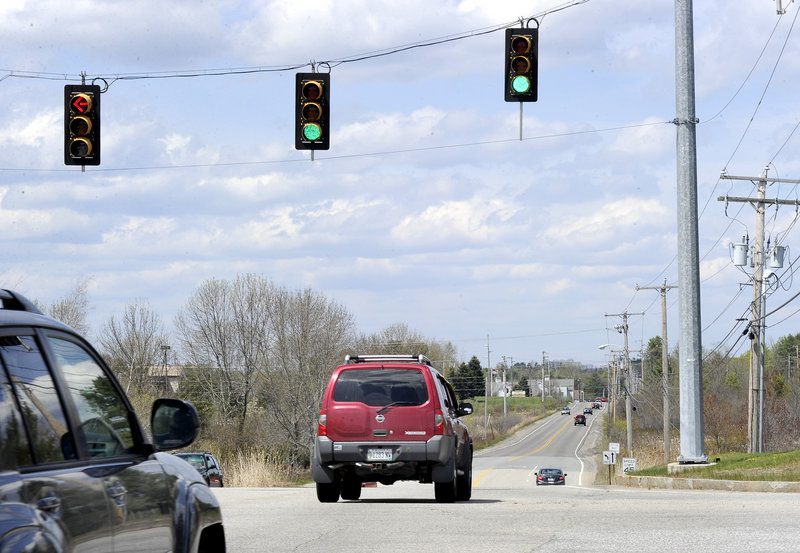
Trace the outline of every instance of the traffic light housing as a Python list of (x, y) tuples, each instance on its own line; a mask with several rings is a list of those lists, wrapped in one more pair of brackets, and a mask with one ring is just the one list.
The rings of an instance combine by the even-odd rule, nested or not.
[(506, 102), (537, 102), (538, 90), (538, 28), (513, 28), (505, 31), (505, 68), (504, 81)]
[(330, 73), (296, 73), (295, 113), (295, 149), (300, 150), (328, 150), (330, 134)]
[(100, 165), (100, 99), (101, 95), (100, 86), (96, 85), (65, 85), (64, 90), (65, 122), (64, 147), (64, 165)]

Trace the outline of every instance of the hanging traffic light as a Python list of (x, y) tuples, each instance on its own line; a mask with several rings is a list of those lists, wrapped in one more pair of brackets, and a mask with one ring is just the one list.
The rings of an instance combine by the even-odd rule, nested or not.
[(537, 102), (538, 74), (538, 28), (514, 28), (505, 30), (505, 102)]
[(64, 89), (65, 109), (64, 159), (65, 165), (100, 165), (100, 85), (65, 85)]
[(295, 115), (295, 146), (297, 150), (329, 150), (330, 124), (330, 73), (296, 73)]

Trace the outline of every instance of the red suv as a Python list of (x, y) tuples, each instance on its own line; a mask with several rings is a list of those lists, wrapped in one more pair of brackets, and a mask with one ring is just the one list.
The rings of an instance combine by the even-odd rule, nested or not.
[(355, 355), (346, 357), (345, 364), (334, 369), (322, 400), (312, 466), (319, 502), (337, 502), (340, 496), (347, 500), (359, 500), (363, 482), (379, 482), (386, 485), (402, 480), (413, 480), (422, 483), (433, 483), (437, 502), (467, 501), (471, 497), (473, 445), (468, 429), (459, 417), (472, 413), (472, 405), (468, 403), (459, 404), (453, 388), (425, 356), (405, 355)]

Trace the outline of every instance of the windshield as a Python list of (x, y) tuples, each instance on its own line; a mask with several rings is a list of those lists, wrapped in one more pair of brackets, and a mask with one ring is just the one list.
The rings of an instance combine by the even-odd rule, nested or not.
[(333, 397), (334, 401), (345, 402), (360, 402), (370, 406), (385, 406), (390, 404), (413, 405), (421, 405), (428, 400), (428, 394), (423, 373), (416, 369), (354, 369), (342, 371), (337, 381)]
[(196, 454), (179, 454), (177, 456), (183, 459), (196, 468), (201, 468), (204, 464), (204, 460), (202, 455)]

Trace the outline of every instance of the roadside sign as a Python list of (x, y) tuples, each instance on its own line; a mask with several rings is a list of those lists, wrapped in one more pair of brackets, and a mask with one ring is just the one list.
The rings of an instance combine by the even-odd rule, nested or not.
[(636, 458), (622, 458), (622, 469), (624, 474), (631, 472), (636, 470)]
[(616, 453), (612, 451), (604, 451), (602, 455), (603, 455), (603, 464), (606, 465), (614, 465), (616, 462)]
[(609, 450), (613, 452), (618, 454), (620, 451), (620, 444), (618, 443), (609, 443)]

